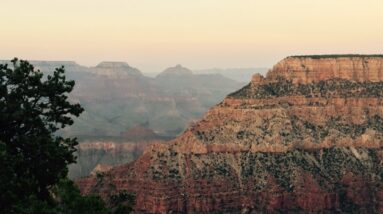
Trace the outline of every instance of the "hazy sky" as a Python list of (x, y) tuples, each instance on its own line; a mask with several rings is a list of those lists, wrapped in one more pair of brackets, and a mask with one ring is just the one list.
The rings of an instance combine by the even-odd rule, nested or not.
[(216, 67), (248, 67), (271, 66), (286, 55), (301, 54), (334, 53), (383, 53), (383, 0), (378, 0), (0, 0), (0, 58), (9, 59), (15, 56), (26, 59), (49, 60), (72, 60), (85, 65), (94, 65), (103, 60), (118, 61), (125, 61), (145, 72), (155, 72), (179, 63), (194, 69)]

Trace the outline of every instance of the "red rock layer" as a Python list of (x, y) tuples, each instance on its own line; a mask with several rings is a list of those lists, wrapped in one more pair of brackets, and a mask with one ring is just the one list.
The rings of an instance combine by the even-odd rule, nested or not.
[(289, 57), (277, 63), (267, 75), (267, 79), (275, 79), (278, 75), (293, 80), (294, 83), (306, 83), (335, 78), (339, 78), (343, 79), (363, 82), (368, 81), (376, 82), (383, 81), (383, 62), (382, 57), (370, 56), (353, 56), (349, 57)]

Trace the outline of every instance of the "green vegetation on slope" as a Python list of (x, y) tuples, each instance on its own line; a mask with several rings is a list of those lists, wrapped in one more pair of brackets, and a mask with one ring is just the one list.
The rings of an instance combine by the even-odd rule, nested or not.
[[(220, 180), (230, 189), (236, 189), (244, 194), (247, 192), (266, 192), (270, 187), (270, 180), (274, 180), (279, 187), (288, 192), (293, 194), (303, 188), (309, 188), (301, 185), (319, 185), (326, 192), (341, 193), (340, 197), (345, 197), (340, 202), (340, 209), (345, 213), (361, 211), (358, 205), (348, 200), (346, 196), (342, 196), (344, 190), (348, 188), (344, 183), (343, 179), (346, 173), (363, 178), (365, 183), (371, 192), (375, 192), (374, 185), (383, 181), (383, 163), (378, 161), (378, 156), (381, 155), (381, 151), (375, 149), (359, 148), (342, 148), (334, 147), (325, 149), (311, 151), (301, 150), (288, 151), (284, 153), (250, 152), (226, 153), (192, 154), (181, 154), (173, 153), (169, 151), (157, 154), (153, 161), (152, 167), (147, 172), (147, 176), (157, 181), (166, 180), (170, 179), (174, 182), (178, 182), (182, 183), (182, 180), (189, 179), (186, 175), (186, 170), (190, 172), (191, 179), (195, 181), (202, 181), (211, 182), (214, 180)], [(312, 179), (313, 184), (307, 183), (301, 180), (302, 179)], [(246, 189), (242, 189), (241, 185), (246, 185)], [(219, 192), (220, 188), (215, 188), (211, 187)], [(370, 211), (375, 210), (371, 206)], [(181, 167), (176, 164), (180, 163)]]
[(306, 84), (293, 84), (291, 80), (287, 80), (279, 76), (278, 81), (260, 85), (255, 85), (249, 84), (243, 88), (229, 95), (229, 97), (240, 99), (267, 99), (279, 97), (296, 96), (303, 96), (307, 98), (319, 97), (328, 98), (371, 97), (383, 97), (383, 82), (357, 82), (341, 79), (322, 80), (317, 82)]

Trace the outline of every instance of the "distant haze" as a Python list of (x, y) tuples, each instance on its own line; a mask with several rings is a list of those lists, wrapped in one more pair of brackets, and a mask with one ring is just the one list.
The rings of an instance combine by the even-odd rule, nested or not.
[(195, 70), (216, 67), (271, 67), (275, 62), (288, 55), (332, 53), (380, 53), (383, 49), (383, 29), (379, 25), (383, 17), (383, 0), (362, 0), (318, 0), (314, 1), (300, 0), (239, 0), (235, 1), (205, 0), (182, 1), (178, 0), (80, 0), (33, 0), (2, 0), (0, 10), (0, 24), (1, 28), (0, 41), (0, 58), (9, 59), (15, 56), (32, 60), (72, 60), (92, 67), (102, 60), (125, 61), (148, 73), (162, 70), (171, 65), (181, 64)]

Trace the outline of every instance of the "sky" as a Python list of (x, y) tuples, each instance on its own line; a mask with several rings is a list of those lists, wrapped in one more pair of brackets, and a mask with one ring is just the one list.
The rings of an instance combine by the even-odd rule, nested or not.
[(383, 0), (377, 0), (32, 0), (0, 0), (0, 59), (9, 59), (16, 57), (29, 60), (73, 60), (82, 65), (93, 66), (102, 61), (124, 61), (144, 72), (158, 72), (170, 66), (180, 64), (193, 69), (247, 67), (269, 67), (289, 55), (350, 53), (369, 54), (383, 53)]

